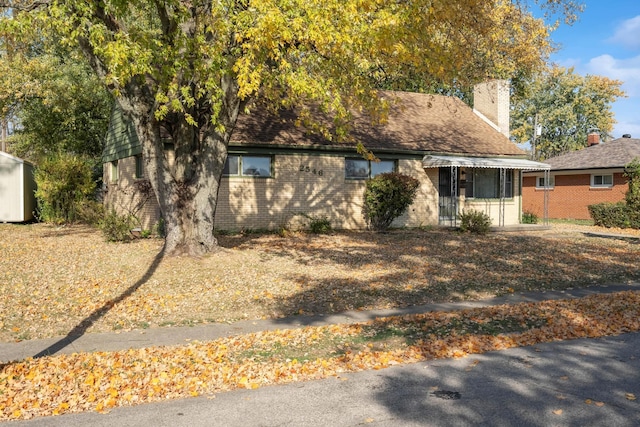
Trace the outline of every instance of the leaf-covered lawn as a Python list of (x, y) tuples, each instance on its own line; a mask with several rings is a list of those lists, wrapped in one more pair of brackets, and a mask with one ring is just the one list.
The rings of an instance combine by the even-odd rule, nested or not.
[[(622, 282), (639, 279), (640, 245), (637, 240), (588, 237), (578, 231), (559, 226), (547, 232), (497, 233), (479, 236), (440, 230), (399, 230), (384, 234), (361, 232), (314, 235), (296, 234), (285, 237), (274, 235), (219, 236), (223, 251), (200, 259), (160, 257), (161, 240), (144, 239), (128, 244), (105, 243), (100, 233), (90, 228), (0, 224), (0, 341), (13, 341), (65, 335), (71, 331), (83, 333), (246, 319), (274, 318), (299, 314), (330, 313), (353, 309), (380, 309), (428, 303), (481, 298), (522, 290), (560, 289), (610, 282)], [(594, 227), (582, 228), (593, 232)]]
[[(122, 329), (288, 316), (303, 313), (328, 313), (351, 309), (388, 308), (435, 302), (481, 298), (518, 290), (555, 289), (638, 279), (639, 245), (637, 240), (587, 237), (575, 230), (558, 228), (542, 233), (496, 233), (483, 236), (465, 235), (443, 230), (401, 230), (384, 234), (362, 233), (337, 233), (330, 235), (256, 235), (220, 236), (223, 251), (200, 259), (161, 257), (161, 240), (139, 240), (129, 244), (106, 244), (97, 232), (88, 228), (0, 224), (0, 340), (8, 341)], [(559, 339), (600, 336), (640, 330), (640, 292), (627, 292), (579, 299), (376, 319), (367, 323), (264, 332), (181, 346), (53, 356), (6, 363), (0, 369), (0, 419), (16, 419), (88, 410), (105, 411), (118, 406), (186, 396), (207, 395), (239, 387), (256, 388), (264, 385), (326, 377), (348, 372), (441, 357), (452, 357)]]
[(640, 330), (640, 292), (627, 291), (615, 294), (595, 295), (580, 299), (532, 303), (384, 318), (365, 323), (262, 332), (175, 347), (157, 347), (124, 351), (85, 353), (46, 357), (7, 364), (0, 370), (0, 419), (17, 419), (91, 410), (105, 412), (115, 407), (173, 398), (207, 395), (240, 387), (255, 388), (267, 385), (322, 378), (367, 369), (381, 369), (391, 365), (445, 357), (462, 357), (467, 355), (556, 340), (611, 335)]

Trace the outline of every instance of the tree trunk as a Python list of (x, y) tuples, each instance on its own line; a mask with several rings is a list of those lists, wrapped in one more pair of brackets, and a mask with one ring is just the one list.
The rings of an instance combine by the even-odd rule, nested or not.
[(121, 99), (133, 122), (142, 145), (146, 170), (159, 204), (165, 228), (165, 254), (170, 255), (181, 255), (198, 256), (218, 250), (218, 242), (214, 235), (214, 221), (220, 183), (227, 156), (227, 147), (240, 107), (235, 84), (223, 82), (222, 87), (229, 88), (217, 120), (218, 127), (212, 123), (210, 109), (203, 108), (197, 126), (188, 123), (182, 114), (169, 114), (166, 119), (158, 120), (154, 117), (152, 107), (144, 102), (137, 103)]

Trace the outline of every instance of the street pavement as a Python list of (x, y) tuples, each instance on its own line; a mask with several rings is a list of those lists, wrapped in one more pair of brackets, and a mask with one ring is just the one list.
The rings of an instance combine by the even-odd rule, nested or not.
[[(89, 413), (73, 414), (6, 423), (17, 426), (366, 426), (556, 426), (640, 426), (640, 332), (612, 337), (555, 342), (470, 356), (462, 359), (445, 359), (348, 374), (328, 379), (265, 387), (254, 390), (239, 390), (196, 398), (168, 401), (114, 409), (108, 414)], [(591, 294), (627, 290), (640, 290), (639, 283), (553, 292), (517, 294), (483, 301), (423, 306), (404, 310), (344, 313), (330, 316), (300, 317), (272, 321), (248, 321), (225, 325), (205, 325), (188, 328), (162, 328), (110, 334), (89, 334), (17, 343), (0, 343), (0, 361), (16, 360), (40, 354), (122, 349), (155, 345), (171, 345), (266, 329), (287, 328), (313, 324), (342, 323), (368, 320), (377, 316), (436, 310), (450, 310), (487, 305), (579, 297)]]

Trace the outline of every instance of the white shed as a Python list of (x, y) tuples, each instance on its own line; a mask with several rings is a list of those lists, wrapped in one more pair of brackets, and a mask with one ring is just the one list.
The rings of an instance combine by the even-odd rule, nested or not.
[(0, 222), (21, 222), (28, 221), (34, 218), (34, 212), (36, 208), (36, 203), (35, 194), (36, 186), (34, 176), (33, 165), (26, 161), (0, 151)]

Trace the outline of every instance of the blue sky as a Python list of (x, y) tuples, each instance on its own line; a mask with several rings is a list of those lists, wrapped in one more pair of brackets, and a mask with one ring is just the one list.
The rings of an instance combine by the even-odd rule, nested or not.
[(552, 61), (564, 67), (574, 67), (577, 73), (583, 75), (587, 74), (604, 76), (624, 82), (622, 88), (627, 94), (627, 98), (620, 98), (612, 107), (617, 122), (612, 133), (614, 138), (618, 138), (625, 134), (630, 134), (635, 138), (640, 138), (640, 0), (584, 0), (585, 8), (578, 21), (571, 26), (563, 25), (552, 33), (552, 39), (560, 45), (560, 50), (551, 57)]

